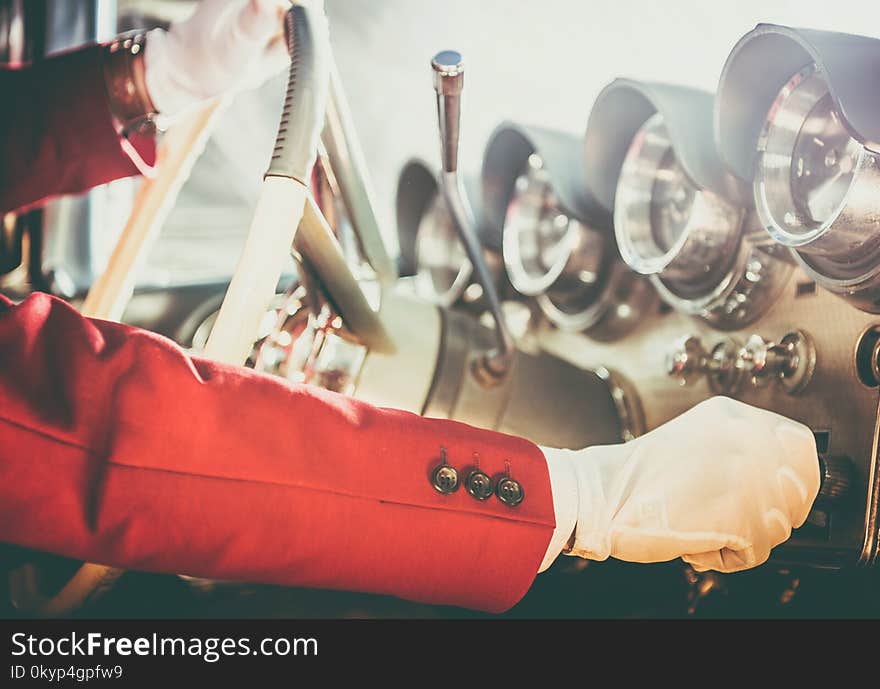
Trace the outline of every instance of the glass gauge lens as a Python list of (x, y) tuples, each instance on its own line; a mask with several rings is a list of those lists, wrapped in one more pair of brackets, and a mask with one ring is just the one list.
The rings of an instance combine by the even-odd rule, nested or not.
[(781, 90), (770, 110), (758, 143), (758, 164), (754, 184), (756, 207), (765, 227), (777, 241), (791, 247), (805, 247), (818, 238), (836, 218), (844, 206), (860, 165), (864, 149), (848, 132), (836, 110), (824, 76), (814, 64), (794, 76)]
[(437, 193), (419, 223), (416, 239), (416, 258), (417, 264), (416, 287), (420, 296), (447, 304), (454, 302), (465, 288), (470, 278), (471, 266), (454, 226), (452, 217), (441, 194)]
[(623, 161), (615, 195), (614, 222), (618, 248), (625, 263), (637, 273), (656, 277), (671, 285), (680, 297), (691, 299), (710, 293), (725, 277), (735, 255), (741, 231), (741, 210), (712, 190), (697, 186), (675, 151), (671, 137), (660, 113), (655, 113), (636, 132)]
[(635, 135), (623, 163), (615, 197), (615, 232), (622, 257), (634, 271), (648, 275), (660, 274), (675, 260), (688, 232), (698, 191), (686, 175), (675, 154), (664, 122), (658, 113), (646, 121)]
[(858, 161), (861, 147), (849, 134), (842, 124), (835, 110), (830, 94), (826, 94), (812, 109), (803, 124), (795, 142), (791, 171), (791, 188), (797, 214), (804, 224), (824, 224), (844, 202), (853, 178)]
[(692, 212), (697, 190), (688, 180), (673, 151), (669, 148), (663, 156), (656, 171), (650, 201), (650, 222), (654, 241), (660, 251), (667, 252), (673, 248), (681, 236), (685, 233)]
[(510, 229), (519, 239), (518, 245), (520, 257), (529, 272), (537, 276), (541, 276), (553, 267), (566, 252), (564, 242), (571, 220), (564, 214), (556, 211), (552, 192), (548, 186), (538, 183), (538, 187), (524, 175), (516, 181), (517, 195), (508, 208), (507, 219), (504, 229)]
[(535, 296), (550, 290), (559, 291), (578, 290), (597, 281), (604, 253), (584, 240), (584, 235), (594, 233), (591, 229), (567, 214), (561, 207), (540, 157), (534, 154), (529, 157), (526, 169), (516, 180), (513, 195), (507, 209), (503, 232), (503, 250), (505, 265), (512, 284), (521, 294)]

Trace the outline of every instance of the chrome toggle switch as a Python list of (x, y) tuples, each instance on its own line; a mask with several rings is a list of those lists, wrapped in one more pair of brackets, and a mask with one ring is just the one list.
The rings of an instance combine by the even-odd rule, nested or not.
[(758, 335), (751, 335), (737, 354), (737, 367), (754, 387), (763, 387), (774, 381), (778, 381), (789, 394), (797, 394), (804, 390), (812, 378), (815, 369), (816, 359), (815, 348), (811, 338), (804, 331), (795, 331), (785, 335), (778, 343), (766, 340)]
[(690, 335), (679, 340), (666, 358), (667, 374), (677, 379), (682, 386), (692, 384), (705, 375), (712, 392), (730, 394), (740, 386), (741, 374), (737, 367), (737, 357), (741, 346), (732, 338), (724, 338), (707, 351), (699, 336)]

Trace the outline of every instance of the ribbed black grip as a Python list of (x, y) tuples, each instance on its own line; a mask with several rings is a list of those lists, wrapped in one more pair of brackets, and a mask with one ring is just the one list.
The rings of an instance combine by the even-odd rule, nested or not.
[(275, 146), (266, 176), (281, 176), (294, 178), (307, 185), (310, 178), (324, 121), (329, 79), (329, 42), (326, 35), (326, 20), (301, 5), (294, 5), (286, 15), (285, 31), (291, 62), (287, 91)]
[(827, 502), (834, 502), (846, 496), (849, 492), (853, 483), (853, 469), (851, 460), (847, 457), (819, 455), (820, 469), (820, 489), (816, 501)]

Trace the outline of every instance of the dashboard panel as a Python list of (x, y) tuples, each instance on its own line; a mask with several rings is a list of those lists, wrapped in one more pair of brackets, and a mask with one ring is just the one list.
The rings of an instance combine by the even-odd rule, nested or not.
[(729, 338), (743, 346), (753, 334), (778, 343), (786, 334), (798, 331), (808, 333), (815, 347), (815, 372), (804, 390), (792, 396), (777, 379), (756, 385), (749, 380), (742, 382), (739, 390), (726, 393), (738, 399), (801, 421), (816, 432), (818, 448), (822, 454), (849, 457), (854, 467), (851, 486), (840, 499), (827, 506), (816, 506), (807, 524), (775, 555), (780, 559), (824, 566), (838, 566), (855, 563), (874, 564), (877, 559), (877, 430), (879, 394), (877, 387), (868, 387), (859, 380), (857, 354), (860, 339), (880, 323), (877, 317), (860, 311), (816, 286), (802, 271), (794, 271), (778, 298), (759, 321), (739, 330), (720, 332), (705, 322), (664, 308), (647, 315), (631, 335), (613, 343), (601, 343), (545, 326), (540, 329), (539, 341), (546, 350), (586, 368), (605, 366), (635, 382), (648, 429), (656, 427), (717, 392), (710, 384), (711, 373), (695, 373), (683, 386), (683, 379), (669, 374), (669, 359), (679, 348), (683, 337), (697, 337), (707, 350)]
[(713, 395), (727, 395), (800, 421), (814, 430), (824, 484), (809, 519), (774, 556), (774, 561), (830, 568), (878, 561), (878, 492), (877, 447), (880, 320), (876, 286), (880, 268), (880, 179), (878, 172), (880, 101), (859, 82), (880, 63), (880, 40), (761, 24), (739, 41), (728, 56), (716, 93), (665, 83), (615, 79), (597, 95), (582, 138), (512, 122), (501, 123), (486, 144), (482, 172), (483, 232), (501, 236), (503, 266), (511, 287), (505, 298), (528, 307), (533, 316), (519, 346), (547, 352), (582, 369), (611, 371), (628, 389), (615, 391), (642, 420), (639, 432), (647, 432)]

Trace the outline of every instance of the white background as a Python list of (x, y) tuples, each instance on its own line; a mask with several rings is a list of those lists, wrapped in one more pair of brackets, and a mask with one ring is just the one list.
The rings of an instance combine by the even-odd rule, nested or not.
[[(464, 56), (467, 68), (463, 119), (462, 166), (465, 171), (478, 172), (485, 142), (495, 125), (507, 118), (583, 133), (593, 100), (603, 86), (618, 76), (675, 82), (714, 91), (724, 60), (737, 40), (760, 21), (880, 36), (880, 3), (864, 1), (774, 0), (700, 1), (578, 0), (326, 0), (333, 46), (371, 173), (380, 221), (391, 253), (397, 252), (393, 201), (399, 169), (413, 155), (434, 163), (439, 160), (435, 108), (429, 60), (440, 49), (458, 49)], [(274, 136), (285, 79), (277, 78), (256, 93), (243, 94), (223, 122), (215, 140), (167, 227), (165, 243), (152, 265), (167, 265), (176, 253), (174, 233), (212, 232), (218, 244), (233, 247), (243, 234)], [(234, 250), (210, 260), (215, 269), (234, 262)], [(880, 88), (880, 75), (866, 75), (866, 88)]]

